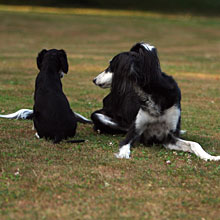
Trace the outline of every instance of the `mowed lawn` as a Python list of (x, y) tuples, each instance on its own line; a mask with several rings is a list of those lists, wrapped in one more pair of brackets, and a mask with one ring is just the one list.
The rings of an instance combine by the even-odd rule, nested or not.
[[(166, 150), (161, 146), (145, 147), (139, 144), (133, 148), (130, 160), (114, 158), (114, 153), (118, 151), (118, 143), (124, 136), (101, 135), (94, 132), (91, 125), (78, 124), (76, 139), (83, 138), (87, 141), (81, 144), (71, 144), (63, 143), (55, 145), (45, 140), (37, 140), (34, 136), (33, 125), (31, 121), (8, 120), (0, 119), (0, 219), (188, 219), (220, 219), (220, 162), (206, 162), (191, 154)], [(157, 46), (163, 71), (175, 77), (182, 91), (182, 128), (188, 132), (182, 138), (199, 142), (208, 153), (220, 156), (220, 18), (181, 16), (109, 11), (83, 10), (66, 10), (53, 13), (48, 9), (33, 8), (34, 11), (24, 12), (12, 8), (9, 12), (1, 5), (0, 10), (0, 114), (10, 113), (22, 108), (32, 108), (35, 77), (38, 72), (36, 65), (36, 55), (44, 48), (66, 49), (69, 62), (69, 71), (62, 81), (64, 90), (74, 111), (88, 117), (95, 110), (101, 108), (103, 98), (110, 90), (103, 90), (93, 85), (92, 79), (107, 67), (109, 60), (120, 52), (129, 50), (135, 42), (144, 41)], [(171, 163), (167, 164), (168, 159)]]

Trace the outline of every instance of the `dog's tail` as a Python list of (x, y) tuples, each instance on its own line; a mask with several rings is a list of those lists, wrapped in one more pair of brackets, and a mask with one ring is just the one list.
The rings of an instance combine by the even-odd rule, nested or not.
[(180, 151), (189, 152), (194, 154), (200, 158), (206, 161), (210, 160), (211, 161), (220, 161), (220, 156), (213, 156), (209, 154), (205, 151), (204, 150), (198, 143), (190, 141), (187, 141), (179, 138), (175, 138), (175, 141), (171, 143), (165, 144), (164, 143), (165, 148), (172, 150), (176, 150)]
[[(33, 110), (27, 109), (21, 109), (16, 112), (10, 114), (4, 115), (0, 114), (0, 118), (13, 119), (24, 119), (22, 120), (28, 119), (32, 120), (33, 118)], [(88, 124), (92, 124), (92, 121), (79, 114), (74, 112), (74, 114), (76, 118), (77, 122)]]
[(86, 118), (78, 113), (74, 112), (74, 114), (76, 118), (77, 122), (83, 123), (86, 124), (92, 124), (94, 123), (90, 120)]
[(32, 119), (33, 117), (33, 110), (27, 109), (21, 109), (17, 111), (17, 112), (5, 115), (0, 115), (0, 118), (13, 119)]

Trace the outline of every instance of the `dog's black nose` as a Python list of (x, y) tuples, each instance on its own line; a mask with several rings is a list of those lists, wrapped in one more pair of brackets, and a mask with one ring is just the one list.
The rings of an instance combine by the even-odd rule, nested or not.
[(96, 78), (94, 78), (93, 81), (94, 84), (96, 84)]

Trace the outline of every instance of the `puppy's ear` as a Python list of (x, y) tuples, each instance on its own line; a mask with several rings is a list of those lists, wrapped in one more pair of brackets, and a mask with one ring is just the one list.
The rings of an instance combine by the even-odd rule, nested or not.
[(59, 59), (61, 64), (61, 68), (64, 73), (67, 73), (68, 71), (68, 64), (66, 52), (63, 50), (59, 50)]
[(47, 52), (47, 51), (48, 50), (44, 49), (38, 54), (37, 61), (37, 66), (40, 71), (41, 69), (41, 67), (44, 56)]

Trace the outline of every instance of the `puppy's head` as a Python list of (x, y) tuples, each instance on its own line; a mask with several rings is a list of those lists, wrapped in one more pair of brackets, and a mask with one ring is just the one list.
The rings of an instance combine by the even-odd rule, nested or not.
[(62, 50), (53, 49), (49, 50), (44, 49), (38, 54), (37, 59), (37, 65), (39, 70), (42, 70), (42, 68), (47, 67), (49, 66), (47, 65), (53, 65), (53, 67), (57, 69), (57, 70), (60, 75), (60, 77), (63, 77), (64, 73), (67, 73), (68, 71), (68, 63), (67, 56), (64, 50), (60, 49)]

